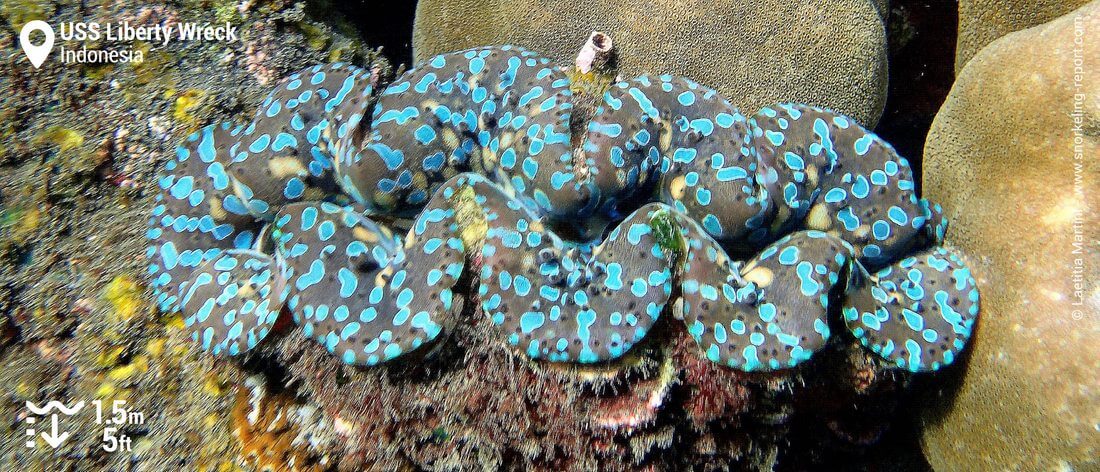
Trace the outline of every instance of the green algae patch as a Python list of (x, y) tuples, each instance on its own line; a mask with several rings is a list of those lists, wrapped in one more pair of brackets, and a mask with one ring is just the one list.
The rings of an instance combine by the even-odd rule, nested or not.
[(659, 210), (650, 218), (650, 226), (661, 248), (666, 254), (677, 256), (684, 253), (685, 249), (684, 241), (678, 224), (667, 210)]
[(299, 27), (306, 41), (306, 45), (311, 49), (318, 51), (324, 50), (331, 42), (331, 35), (322, 28), (306, 22), (302, 22)]
[(142, 313), (149, 312), (149, 307), (144, 298), (144, 289), (135, 279), (128, 275), (118, 275), (108, 283), (103, 292), (103, 298), (111, 305), (114, 318), (121, 321), (127, 321)]
[[(206, 91), (198, 89), (187, 89), (176, 95), (173, 104), (173, 119), (184, 124), (190, 129), (197, 129), (199, 121), (195, 113), (203, 103), (208, 94)], [(165, 93), (166, 98), (171, 98), (175, 91), (169, 91)]]
[(84, 144), (85, 140), (83, 135), (79, 132), (72, 129), (59, 126), (52, 126), (41, 133), (32, 141), (37, 145), (53, 145), (57, 146), (60, 153), (64, 153), (78, 148)]

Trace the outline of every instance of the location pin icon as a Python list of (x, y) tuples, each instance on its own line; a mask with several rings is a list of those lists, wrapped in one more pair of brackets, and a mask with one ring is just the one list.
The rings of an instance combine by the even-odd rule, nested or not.
[[(54, 32), (51, 26), (45, 22), (40, 20), (34, 20), (25, 24), (20, 33), (20, 43), (23, 50), (30, 61), (35, 68), (39, 68), (51, 51), (55, 40)], [(40, 45), (35, 45), (30, 42), (30, 34), (35, 31), (41, 31), (45, 37), (45, 41)]]

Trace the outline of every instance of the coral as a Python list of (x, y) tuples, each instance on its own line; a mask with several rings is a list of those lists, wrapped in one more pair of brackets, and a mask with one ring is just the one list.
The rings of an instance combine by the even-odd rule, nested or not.
[[(718, 365), (699, 355), (698, 348), (680, 324), (661, 319), (649, 337), (614, 363), (585, 366), (527, 361), (507, 354), (488, 318), (474, 317), (457, 327), (429, 357), (402, 364), (400, 359), (371, 370), (345, 365), (297, 335), (259, 346), (263, 360), (288, 367), (287, 385), (294, 385), (299, 397), (311, 399), (331, 427), (328, 455), (338, 457), (341, 470), (449, 469), (462, 468), (505, 470), (676, 470), (698, 466), (716, 470), (774, 468), (777, 448), (788, 441), (793, 416), (842, 420), (835, 434), (824, 428), (812, 436), (821, 444), (848, 449), (865, 447), (889, 423), (902, 381), (877, 366), (859, 347), (823, 351), (807, 368), (788, 371), (780, 376), (747, 373)], [(849, 369), (860, 375), (859, 391), (848, 375)]]
[[(209, 95), (189, 113), (199, 125), (216, 116), (246, 118), (267, 92), (252, 80), (243, 66), (243, 42), (173, 41), (164, 49), (137, 42), (133, 45), (147, 53), (145, 67), (122, 64), (64, 65), (55, 50), (40, 70), (31, 67), (21, 52), (0, 64), (0, 162), (0, 357), (3, 363), (4, 398), (0, 410), (10, 423), (11, 441), (0, 442), (0, 470), (116, 470), (157, 468), (167, 465), (188, 470), (238, 470), (249, 467), (237, 457), (240, 451), (228, 425), (234, 389), (244, 381), (233, 375), (237, 368), (196, 356), (178, 315), (157, 315), (142, 277), (147, 263), (137, 256), (145, 247), (136, 237), (146, 230), (147, 204), (162, 157), (174, 151), (174, 137), (194, 130), (173, 118), (175, 96), (165, 91), (203, 90)], [(18, 52), (18, 17), (46, 20), (56, 28), (66, 21), (143, 24), (215, 20), (210, 7), (241, 2), (92, 2), (85, 9), (68, 1), (0, 1), (0, 46)], [(48, 398), (62, 401), (126, 399), (129, 407), (146, 413), (147, 424), (124, 431), (134, 439), (131, 453), (103, 451), (93, 414), (62, 423), (74, 435), (56, 451), (42, 442), (33, 450), (14, 437), (23, 433), (24, 400), (39, 402)], [(297, 64), (325, 61), (338, 46), (343, 57), (372, 64), (357, 33), (349, 36), (327, 28), (331, 46), (319, 51), (304, 48), (303, 36), (292, 27), (281, 29), (275, 43), (261, 45), (271, 59), (267, 65), (278, 77), (287, 74), (278, 58)], [(107, 298), (109, 285), (141, 301), (126, 321)], [(277, 24), (277, 11), (234, 13), (238, 21)], [(61, 150), (68, 137), (83, 137), (83, 143)]]
[(55, 5), (51, 2), (39, 0), (14, 0), (16, 1), (6, 2), (0, 6), (0, 16), (4, 17), (7, 22), (14, 31), (19, 31), (27, 22), (40, 19), (46, 17), (53, 12)]
[(438, 54), (488, 44), (512, 44), (543, 52), (557, 64), (571, 63), (581, 38), (585, 38), (594, 27), (614, 37), (621, 71), (626, 78), (648, 73), (685, 76), (714, 87), (742, 110), (756, 110), (776, 102), (802, 102), (833, 109), (873, 128), (885, 104), (887, 79), (886, 34), (874, 2), (868, 0), (788, 1), (752, 2), (740, 0), (709, 1), (564, 1), (428, 0), (417, 3), (413, 45), (415, 62), (423, 62)]
[[(897, 262), (872, 276), (864, 268), (884, 266), (910, 248), (938, 244), (947, 228), (938, 208), (916, 197), (908, 164), (890, 146), (848, 118), (820, 108), (791, 104), (766, 107), (749, 120), (714, 90), (684, 78), (644, 76), (612, 86), (596, 110), (579, 151), (571, 142), (571, 90), (565, 73), (534, 53), (506, 45), (439, 55), (381, 90), (367, 123), (373, 87), (370, 74), (348, 65), (316, 66), (289, 77), (264, 102), (248, 127), (210, 126), (190, 136), (167, 167), (148, 231), (150, 270), (162, 309), (181, 308), (193, 339), (212, 352), (234, 355), (254, 348), (273, 328), (284, 299), (304, 332), (350, 365), (376, 365), (420, 348), (455, 326), (454, 291), (464, 272), (477, 278), (476, 291), (482, 310), (512, 346), (532, 358), (587, 363), (617, 359), (642, 340), (662, 314), (675, 286), (682, 292), (681, 317), (709, 360), (748, 371), (790, 368), (810, 358), (829, 338), (829, 297), (855, 291), (844, 314), (853, 335), (900, 368), (927, 372), (951, 363), (968, 338), (978, 310), (978, 294), (961, 258), (947, 249)], [(566, 218), (580, 234), (603, 234), (602, 227), (586, 231), (583, 218), (610, 221), (630, 209), (621, 202), (643, 199), (652, 179), (662, 202), (640, 206), (602, 237), (567, 243), (549, 224)], [(752, 248), (803, 225), (815, 229), (781, 238), (744, 265), (734, 264), (718, 241)], [(403, 241), (366, 216), (407, 215), (422, 208)], [(254, 238), (251, 218), (270, 221), (277, 259), (263, 252), (266, 237)], [(299, 203), (330, 195), (337, 183), (354, 205)]]
[[(392, 470), (410, 468), (445, 469), (449, 468), (591, 470), (621, 470), (697, 462), (706, 456), (676, 448), (700, 434), (680, 423), (682, 415), (675, 399), (687, 390), (681, 383), (684, 368), (679, 357), (668, 351), (656, 351), (609, 366), (549, 368), (512, 359), (494, 345), (494, 329), (485, 319), (458, 327), (453, 337), (429, 363), (380, 373), (341, 365), (299, 340), (290, 336), (279, 342), (277, 357), (292, 368), (292, 377), (332, 423), (334, 455), (340, 455), (342, 469)], [(717, 435), (722, 443), (732, 437), (710, 423), (732, 421), (749, 410), (744, 387), (735, 386), (737, 376), (727, 369), (717, 382), (725, 395), (705, 399), (715, 416), (699, 415), (700, 431)], [(715, 366), (698, 356), (689, 339), (684, 358)], [(757, 453), (722, 444), (719, 464), (733, 448), (755, 458)], [(756, 419), (748, 414), (744, 435), (760, 430)]]
[(78, 148), (84, 144), (84, 136), (75, 130), (59, 127), (53, 127), (44, 131), (37, 139), (37, 144), (52, 144), (58, 147), (59, 152), (65, 152)]
[[(1100, 290), (1095, 272), (1100, 265), (1100, 221), (1097, 217), (1100, 140), (1100, 45), (1086, 40), (1075, 54), (1074, 39), (1100, 34), (1100, 2), (1095, 2), (1056, 20), (995, 40), (966, 64), (933, 125), (926, 146), (924, 187), (929, 197), (943, 202), (945, 213), (955, 221), (947, 241), (974, 256), (969, 262), (981, 292), (983, 316), (968, 355), (968, 367), (952, 388), (931, 398), (937, 405), (945, 395), (955, 398), (927, 415), (922, 440), (928, 461), (938, 470), (964, 469), (1003, 470), (1096, 470), (1100, 451), (1100, 375), (1100, 316)], [(1019, 136), (1042, 129), (1041, 137), (1020, 141)], [(1075, 58), (1087, 65), (1075, 72)]]
[[(193, 113), (197, 107), (199, 107), (206, 96), (206, 92), (198, 89), (189, 89), (181, 92), (176, 96), (173, 111), (173, 116), (176, 120), (186, 124), (190, 128), (197, 128), (197, 118)], [(170, 96), (174, 95), (171, 90), (165, 94)]]
[(35, 208), (12, 207), (0, 210), (0, 234), (4, 235), (0, 241), (0, 253), (6, 258), (18, 259), (22, 252), (21, 248), (29, 241), (42, 222), (42, 210)]
[(333, 461), (322, 452), (331, 440), (332, 426), (315, 407), (297, 404), (293, 398), (283, 393), (272, 393), (265, 384), (262, 375), (246, 378), (244, 385), (236, 387), (235, 399), (231, 415), (234, 435), (240, 443), (242, 456), (245, 462), (259, 470), (327, 471)]
[(130, 320), (135, 316), (143, 313), (146, 309), (144, 294), (144, 287), (141, 287), (132, 277), (121, 275), (115, 277), (106, 287), (102, 296), (113, 306), (115, 316), (119, 319), (124, 320)]
[(961, 0), (958, 5), (959, 23), (955, 63), (956, 73), (960, 72), (966, 63), (987, 45), (1002, 36), (1050, 21), (1087, 4), (1089, 0)]

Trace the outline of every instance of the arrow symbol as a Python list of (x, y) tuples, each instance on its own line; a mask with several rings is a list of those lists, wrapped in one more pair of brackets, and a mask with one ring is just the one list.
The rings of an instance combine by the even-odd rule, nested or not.
[(59, 435), (58, 432), (58, 418), (56, 414), (51, 415), (52, 421), (52, 429), (50, 435), (45, 432), (40, 433), (41, 437), (53, 448), (55, 449), (59, 446), (70, 436), (70, 432), (64, 432)]

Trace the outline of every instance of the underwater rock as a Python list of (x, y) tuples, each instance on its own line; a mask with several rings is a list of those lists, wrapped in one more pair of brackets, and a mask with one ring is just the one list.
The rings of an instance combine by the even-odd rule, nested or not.
[(513, 44), (538, 50), (562, 65), (573, 60), (579, 41), (595, 28), (615, 37), (619, 69), (624, 78), (646, 73), (683, 75), (714, 87), (742, 110), (755, 110), (778, 101), (794, 101), (826, 107), (845, 114), (872, 129), (880, 116), (886, 97), (887, 69), (885, 31), (876, 4), (867, 0), (829, 0), (825, 2), (686, 2), (670, 1), (582, 2), (576, 1), (540, 2), (468, 0), (456, 1), (427, 0), (418, 3), (413, 42), (416, 63), (441, 53), (486, 44)]
[[(660, 341), (645, 340), (616, 363), (585, 366), (528, 361), (507, 354), (488, 318), (470, 317), (430, 356), (406, 364), (400, 359), (369, 369), (346, 365), (300, 336), (286, 336), (274, 344), (263, 344), (264, 356), (288, 368), (287, 384), (316, 406), (315, 424), (330, 425), (321, 451), (306, 450), (316, 460), (338, 457), (339, 470), (691, 470), (773, 470), (792, 433), (818, 421), (835, 422), (842, 426), (817, 429), (808, 448), (819, 452), (843, 449), (847, 461), (852, 448), (874, 447), (877, 435), (894, 415), (898, 397), (909, 381), (870, 361), (874, 357), (857, 347), (825, 350), (810, 369), (796, 369), (780, 375), (754, 374), (724, 367), (699, 355), (696, 343), (681, 329), (666, 323), (654, 334)], [(807, 463), (821, 465), (823, 458), (817, 457)]]
[(1100, 44), (1084, 42), (1081, 57), (1085, 65), (1075, 86), (1074, 51), (1075, 28), (1082, 28), (1085, 39), (1100, 33), (1100, 1), (1049, 23), (1009, 35), (992, 43), (967, 64), (930, 130), (925, 155), (925, 191), (942, 204), (954, 222), (947, 240), (973, 256), (970, 262), (983, 297), (982, 320), (978, 325), (968, 364), (953, 404), (927, 417), (923, 441), (928, 460), (938, 470), (980, 469), (989, 470), (1093, 470), (1100, 465), (1100, 381), (1100, 286), (1096, 285), (1100, 261), (1100, 220), (1097, 216), (1100, 143)]
[(956, 51), (955, 67), (956, 73), (983, 48), (995, 40), (1009, 33), (1018, 31), (1050, 21), (1088, 3), (1088, 0), (959, 0), (959, 20), (958, 39)]

